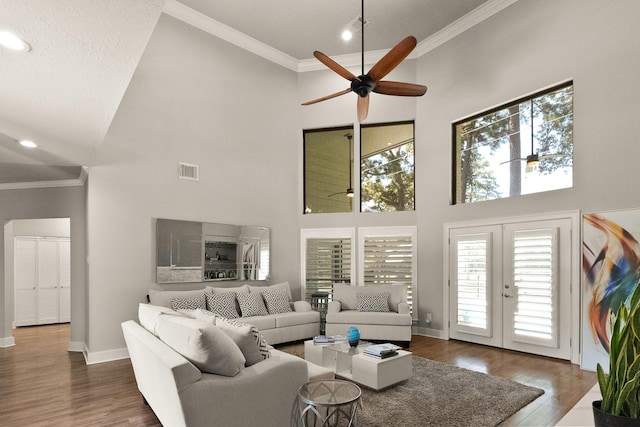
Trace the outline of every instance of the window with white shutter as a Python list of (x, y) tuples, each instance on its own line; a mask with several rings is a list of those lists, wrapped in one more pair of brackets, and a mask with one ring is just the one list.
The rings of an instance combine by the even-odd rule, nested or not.
[(325, 292), (331, 295), (333, 283), (343, 283), (350, 284), (353, 275), (352, 251), (354, 235), (354, 229), (325, 229), (321, 230), (302, 230), (302, 247), (304, 299), (311, 301), (311, 295), (317, 292)]
[(416, 227), (377, 227), (373, 228), (359, 228), (359, 251), (361, 262), (359, 270), (362, 284), (366, 286), (375, 286), (393, 284), (405, 284), (407, 288), (407, 300), (415, 319), (417, 314), (413, 310), (416, 295), (417, 271), (415, 262), (417, 258)]

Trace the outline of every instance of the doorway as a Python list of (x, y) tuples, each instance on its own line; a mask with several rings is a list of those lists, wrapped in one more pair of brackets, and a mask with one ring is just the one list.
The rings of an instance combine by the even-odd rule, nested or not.
[(5, 247), (6, 285), (13, 289), (13, 327), (59, 323), (69, 323), (71, 319), (70, 254), (70, 218), (53, 218), (51, 219), (38, 219), (12, 220), (5, 229)]
[(574, 319), (577, 325), (579, 315), (572, 302), (572, 289), (574, 283), (576, 259), (575, 243), (572, 239), (572, 230), (577, 222), (574, 217), (561, 216), (552, 218), (522, 220), (490, 224), (448, 226), (448, 318), (449, 336), (455, 339), (573, 361), (572, 336), (578, 336), (573, 327)]

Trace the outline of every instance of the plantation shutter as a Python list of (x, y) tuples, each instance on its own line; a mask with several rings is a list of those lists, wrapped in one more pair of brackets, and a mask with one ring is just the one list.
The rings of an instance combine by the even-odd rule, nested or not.
[(490, 266), (490, 233), (481, 235), (461, 237), (456, 243), (457, 255), (457, 294), (457, 302), (456, 306), (457, 316), (457, 325), (459, 329), (465, 329), (469, 332), (475, 329), (478, 334), (485, 335), (490, 334), (489, 315), (489, 307), (490, 287), (488, 266)]
[(555, 249), (557, 237), (557, 228), (539, 230), (517, 231), (513, 233), (513, 276), (514, 290), (512, 296), (516, 298), (516, 305), (513, 317), (513, 339), (520, 342), (557, 347), (557, 316), (556, 277), (555, 270), (557, 254)]
[(415, 249), (413, 235), (400, 235), (380, 236), (366, 235), (362, 237), (363, 247), (363, 273), (362, 277), (364, 286), (375, 286), (404, 283), (407, 288), (407, 301), (412, 312), (414, 295), (413, 288), (415, 277), (414, 255)]
[(351, 238), (306, 238), (306, 245), (305, 272), (305, 299), (310, 302), (312, 293), (321, 292), (332, 293), (332, 287), (333, 283), (342, 283), (351, 284), (351, 279), (352, 247)]

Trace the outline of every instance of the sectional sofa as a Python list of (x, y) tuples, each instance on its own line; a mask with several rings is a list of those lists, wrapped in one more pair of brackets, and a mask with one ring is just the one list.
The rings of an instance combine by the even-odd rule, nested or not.
[(307, 381), (333, 377), (332, 371), (270, 347), (256, 328), (236, 320), (220, 318), (201, 308), (188, 313), (150, 304), (140, 304), (138, 316), (140, 324), (131, 319), (123, 323), (122, 328), (138, 387), (145, 400), (165, 427), (190, 427), (211, 426), (240, 427), (255, 425), (278, 427), (289, 424), (291, 409), (299, 387)]
[(199, 308), (207, 308), (224, 318), (237, 318), (243, 322), (253, 325), (262, 333), (268, 344), (272, 345), (311, 338), (319, 334), (320, 328), (320, 313), (313, 310), (307, 301), (293, 301), (289, 283), (284, 282), (268, 286), (255, 286), (245, 284), (241, 286), (228, 288), (208, 286), (200, 290), (175, 291), (149, 290), (149, 302), (153, 305), (166, 307), (181, 310), (193, 310)]

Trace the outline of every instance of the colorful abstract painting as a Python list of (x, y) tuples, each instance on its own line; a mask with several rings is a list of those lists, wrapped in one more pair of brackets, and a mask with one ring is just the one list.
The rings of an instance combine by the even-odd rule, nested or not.
[(640, 209), (612, 212), (583, 214), (583, 246), (582, 250), (583, 288), (582, 323), (582, 369), (596, 370), (597, 362), (608, 368), (608, 356), (611, 328), (618, 308), (625, 303), (637, 285), (640, 278)]

